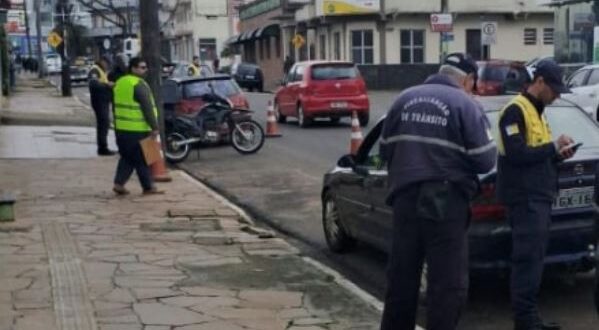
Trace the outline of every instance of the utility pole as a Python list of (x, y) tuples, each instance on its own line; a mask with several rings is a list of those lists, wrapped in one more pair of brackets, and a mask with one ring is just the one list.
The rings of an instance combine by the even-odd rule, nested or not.
[(159, 115), (159, 123), (161, 135), (164, 135), (164, 118), (162, 108), (162, 98), (160, 77), (162, 66), (160, 48), (161, 43), (159, 13), (159, 5), (158, 0), (144, 0), (139, 2), (139, 12), (142, 40), (141, 39), (142, 57), (146, 60), (149, 70), (146, 79), (153, 92)]
[(34, 10), (36, 17), (36, 23), (35, 21), (36, 29), (36, 33), (38, 37), (38, 41), (36, 47), (38, 62), (38, 77), (40, 78), (44, 77), (45, 73), (45, 62), (43, 58), (41, 40), (42, 40), (41, 23), (41, 0), (34, 0)]
[[(30, 31), (29, 19), (28, 6), (27, 4), (29, 0), (24, 0), (23, 3), (24, 16), (26, 33), (26, 37), (28, 49), (28, 57), (31, 58), (33, 57), (32, 52), (32, 47)], [(41, 39), (39, 35), (38, 36), (38, 40), (40, 40)], [(42, 60), (38, 58), (38, 62)]]
[[(445, 40), (446, 34), (449, 32), (440, 32), (439, 35), (439, 63), (443, 63), (446, 54), (445, 53), (445, 44), (447, 41)], [(448, 13), (448, 0), (441, 0), (441, 13), (445, 14)]]
[(62, 68), (61, 72), (62, 82), (61, 86), (63, 96), (68, 97), (72, 96), (71, 82), (70, 77), (70, 61), (68, 56), (67, 47), (67, 40), (68, 36), (67, 27), (70, 23), (70, 13), (72, 9), (72, 5), (69, 4), (69, 0), (58, 0), (56, 7), (57, 14), (59, 14), (60, 22), (62, 30), (62, 38), (63, 38), (61, 50)]
[(380, 0), (380, 11), (379, 34), (379, 42), (380, 48), (379, 46), (380, 52), (380, 64), (382, 65), (386, 64), (386, 30), (387, 22), (386, 9), (386, 5), (385, 0)]

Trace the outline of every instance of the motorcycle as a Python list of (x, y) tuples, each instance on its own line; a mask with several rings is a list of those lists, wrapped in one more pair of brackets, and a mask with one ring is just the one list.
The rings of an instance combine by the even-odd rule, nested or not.
[(197, 114), (193, 116), (185, 116), (168, 113), (165, 117), (165, 134), (166, 138), (165, 149), (165, 155), (167, 160), (172, 163), (182, 162), (188, 157), (192, 147), (197, 148), (202, 144), (212, 144), (221, 140), (221, 132), (226, 131), (231, 145), (235, 150), (244, 155), (256, 153), (263, 145), (265, 138), (263, 128), (250, 116), (254, 111), (235, 109), (229, 100), (215, 93), (213, 89), (211, 93), (203, 95), (202, 99), (205, 103)]

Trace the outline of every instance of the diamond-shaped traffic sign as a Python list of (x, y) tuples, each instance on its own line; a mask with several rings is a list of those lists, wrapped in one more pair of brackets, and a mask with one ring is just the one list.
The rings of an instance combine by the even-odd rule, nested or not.
[(63, 41), (63, 40), (58, 33), (54, 32), (52, 32), (48, 35), (47, 40), (48, 44), (54, 48), (58, 47)]

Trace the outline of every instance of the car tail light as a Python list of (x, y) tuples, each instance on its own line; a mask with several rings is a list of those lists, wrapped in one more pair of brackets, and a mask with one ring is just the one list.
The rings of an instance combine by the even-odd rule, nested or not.
[(477, 86), (478, 94), (483, 95), (497, 95), (501, 94), (501, 83), (497, 82), (489, 81), (480, 81)]
[(490, 183), (486, 183), (481, 185), (480, 193), (473, 201), (471, 208), (471, 217), (473, 222), (490, 221), (503, 221), (505, 218), (505, 207), (498, 202), (496, 196), (496, 189), (494, 184)]

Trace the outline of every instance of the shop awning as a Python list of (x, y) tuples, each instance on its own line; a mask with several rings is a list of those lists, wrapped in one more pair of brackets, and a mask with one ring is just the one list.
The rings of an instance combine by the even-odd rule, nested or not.
[(276, 36), (280, 35), (280, 28), (278, 24), (272, 24), (258, 29), (254, 32), (253, 37), (255, 38), (259, 38), (272, 36)]

